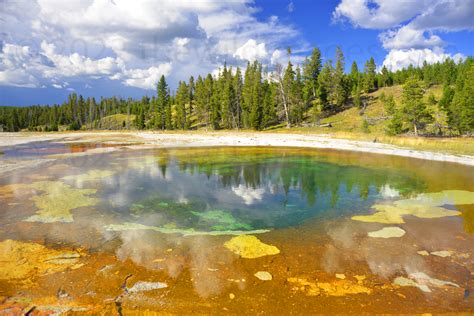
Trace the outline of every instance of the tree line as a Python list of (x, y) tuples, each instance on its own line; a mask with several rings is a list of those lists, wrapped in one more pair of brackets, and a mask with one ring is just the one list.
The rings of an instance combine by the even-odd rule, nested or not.
[[(121, 123), (123, 128), (159, 130), (214, 129), (249, 129), (262, 130), (277, 126), (291, 127), (306, 124), (320, 125), (321, 119), (354, 106), (363, 109), (367, 106), (367, 95), (381, 88), (396, 85), (404, 85), (403, 95), (398, 105), (392, 96), (381, 96), (388, 119), (387, 133), (393, 135), (412, 132), (418, 135), (435, 120), (431, 111), (432, 106), (438, 106), (446, 113), (448, 129), (453, 133), (468, 134), (474, 131), (474, 61), (470, 56), (458, 64), (450, 59), (433, 64), (424, 63), (420, 68), (412, 66), (393, 72), (384, 66), (378, 71), (373, 57), (366, 61), (361, 70), (354, 60), (349, 73), (345, 73), (345, 58), (341, 49), (337, 48), (334, 60), (328, 58), (324, 63), (319, 49), (315, 47), (301, 65), (294, 65), (291, 60), (291, 49), (287, 50), (289, 62), (285, 65), (277, 64), (271, 71), (259, 61), (249, 62), (244, 70), (223, 65), (216, 77), (211, 74), (179, 82), (175, 91), (171, 92), (165, 77), (161, 77), (157, 85), (156, 95), (150, 98), (145, 96), (138, 100), (113, 97), (98, 100), (71, 93), (64, 103), (49, 106), (0, 107), (0, 123), (4, 131), (35, 130), (47, 131), (107, 128), (102, 119), (115, 114), (125, 114), (128, 118)], [(433, 85), (443, 85), (443, 94), (439, 101), (431, 95), (426, 102), (424, 96), (425, 90)]]

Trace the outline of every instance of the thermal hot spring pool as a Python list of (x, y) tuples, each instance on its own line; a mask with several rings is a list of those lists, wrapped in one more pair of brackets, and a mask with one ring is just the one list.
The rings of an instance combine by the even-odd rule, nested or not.
[(389, 156), (331, 150), (235, 147), (172, 149), (141, 149), (85, 153), (98, 147), (44, 142), (11, 147), (0, 158), (0, 162), (15, 159), (21, 167), (4, 171), (0, 176), (0, 308), (10, 311), (75, 311), (119, 313), (130, 310), (187, 313), (250, 312), (254, 313), (357, 312), (425, 312), (474, 311), (474, 237), (474, 168), (461, 165)]

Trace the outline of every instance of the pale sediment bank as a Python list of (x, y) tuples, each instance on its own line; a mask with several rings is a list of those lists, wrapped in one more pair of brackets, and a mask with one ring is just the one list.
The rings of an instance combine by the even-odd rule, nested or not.
[(179, 147), (202, 147), (225, 146), (259, 146), (316, 148), (341, 150), (389, 155), (437, 161), (457, 163), (465, 165), (474, 166), (474, 156), (462, 155), (457, 155), (439, 152), (416, 150), (382, 143), (336, 138), (326, 135), (303, 135), (299, 134), (236, 132), (193, 132), (171, 133), (147, 132), (73, 132), (69, 133), (42, 134), (32, 133), (0, 133), (0, 148), (4, 146), (10, 146), (40, 141), (64, 141), (91, 142), (116, 141), (117, 138), (142, 143), (138, 145), (130, 145), (129, 148), (156, 148)]
[(54, 140), (65, 136), (65, 134), (44, 134), (34, 133), (36, 134), (30, 133), (0, 133), (0, 148), (4, 147), (24, 144), (34, 142)]

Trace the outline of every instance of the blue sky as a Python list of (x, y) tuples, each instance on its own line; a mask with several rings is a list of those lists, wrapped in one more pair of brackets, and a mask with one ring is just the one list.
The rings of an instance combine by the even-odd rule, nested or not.
[(173, 89), (178, 81), (209, 72), (216, 73), (225, 60), (228, 65), (245, 67), (246, 62), (258, 59), (271, 69), (277, 63), (287, 64), (286, 47), (292, 46), (292, 61), (300, 64), (314, 46), (319, 46), (325, 59), (332, 59), (337, 45), (344, 50), (347, 70), (354, 59), (362, 70), (365, 60), (373, 56), (378, 66), (384, 65), (393, 70), (426, 61), (432, 63), (449, 57), (457, 60), (474, 53), (474, 0), (313, 0), (290, 1), (286, 0), (235, 0), (231, 1), (213, 0), (190, 1), (186, 0), (69, 0), (4, 0), (0, 5), (0, 105), (24, 105), (61, 103), (73, 91), (88, 97), (113, 96), (140, 98), (144, 95), (154, 95), (154, 83), (164, 73)]

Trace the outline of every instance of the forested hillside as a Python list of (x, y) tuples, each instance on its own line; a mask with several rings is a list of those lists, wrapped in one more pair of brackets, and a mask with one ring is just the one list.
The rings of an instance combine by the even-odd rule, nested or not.
[[(342, 50), (337, 49), (335, 61), (329, 59), (323, 64), (320, 50), (315, 48), (300, 68), (291, 63), (291, 50), (287, 49), (290, 59), (287, 65), (276, 65), (271, 71), (257, 61), (248, 64), (244, 70), (223, 65), (218, 76), (191, 77), (187, 82), (179, 82), (176, 91), (172, 93), (164, 76), (157, 84), (157, 95), (151, 98), (145, 96), (140, 100), (112, 98), (97, 99), (70, 94), (67, 100), (61, 105), (0, 108), (0, 123), (4, 131), (18, 131), (26, 129), (36, 131), (56, 131), (62, 129), (76, 130), (83, 129), (153, 129), (157, 130), (186, 129), (248, 129), (263, 130), (278, 126), (332, 126), (330, 117), (336, 117), (341, 113), (353, 113), (355, 120), (362, 120), (364, 129), (369, 130), (372, 122), (363, 115), (375, 95), (383, 105), (383, 110), (376, 119), (384, 122), (384, 132), (390, 135), (406, 134), (423, 135), (456, 135), (471, 134), (474, 130), (474, 60), (470, 57), (459, 63), (449, 59), (441, 63), (429, 64), (425, 63), (420, 67), (411, 67), (393, 73), (384, 67), (378, 70), (373, 58), (367, 61), (362, 69), (353, 61), (350, 73), (345, 73), (345, 60)], [(382, 93), (375, 93), (382, 87), (400, 86), (399, 93), (393, 94), (389, 88)], [(431, 92), (433, 87), (441, 87), (442, 91), (438, 96)], [(353, 107), (356, 111), (346, 112)]]

